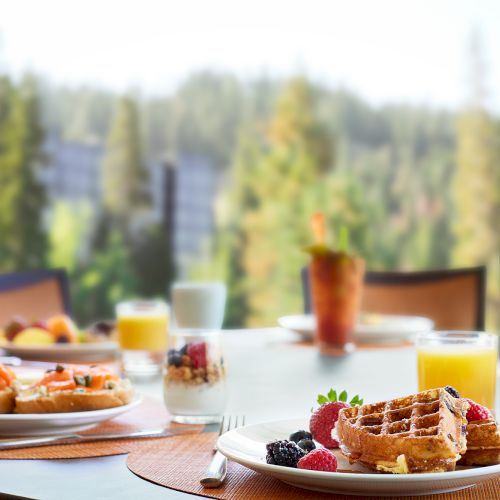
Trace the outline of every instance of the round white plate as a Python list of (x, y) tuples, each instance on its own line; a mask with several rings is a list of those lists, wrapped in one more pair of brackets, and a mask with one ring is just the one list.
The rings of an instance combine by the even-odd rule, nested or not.
[(31, 436), (58, 435), (72, 433), (88, 429), (101, 422), (111, 419), (128, 411), (138, 406), (143, 399), (137, 395), (129, 404), (113, 408), (100, 410), (64, 413), (24, 414), (0, 414), (0, 436)]
[[(405, 340), (422, 331), (428, 331), (433, 329), (434, 323), (429, 318), (414, 316), (382, 315), (377, 314), (362, 314), (355, 328), (354, 337), (356, 341), (363, 342), (391, 342)], [(305, 337), (312, 338), (316, 324), (314, 315), (291, 315), (278, 318), (278, 323), (281, 327), (298, 333)]]
[(500, 465), (481, 467), (459, 467), (453, 472), (398, 475), (372, 473), (362, 466), (352, 465), (336, 450), (340, 470), (347, 470), (351, 472), (338, 472), (332, 473), (297, 469), (266, 464), (265, 459), (266, 452), (265, 447), (266, 443), (278, 439), (288, 439), (289, 434), (299, 429), (308, 428), (308, 419), (293, 419), (252, 425), (230, 431), (222, 435), (217, 442), (217, 448), (228, 458), (257, 472), (274, 477), (291, 485), (310, 490), (339, 494), (363, 496), (387, 496), (435, 494), (468, 488), (500, 474)]
[(117, 355), (119, 350), (117, 342), (109, 341), (99, 342), (76, 344), (58, 344), (43, 346), (18, 346), (14, 344), (7, 344), (0, 347), (9, 355), (16, 356), (24, 359), (48, 361), (83, 361), (88, 362), (109, 360)]

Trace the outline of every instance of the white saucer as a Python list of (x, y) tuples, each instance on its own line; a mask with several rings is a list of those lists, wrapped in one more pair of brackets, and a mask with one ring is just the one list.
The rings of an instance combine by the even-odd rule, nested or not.
[(266, 452), (265, 447), (266, 443), (278, 439), (288, 439), (290, 433), (300, 429), (308, 429), (308, 419), (295, 419), (256, 424), (233, 430), (222, 435), (217, 442), (217, 448), (228, 458), (257, 472), (274, 477), (286, 483), (309, 490), (348, 495), (367, 496), (400, 496), (427, 495), (455, 491), (473, 487), (479, 483), (498, 476), (500, 472), (500, 465), (481, 467), (459, 467), (452, 472), (412, 474), (400, 475), (372, 473), (362, 466), (352, 465), (337, 451), (339, 469), (351, 471), (332, 473), (297, 469), (266, 464), (265, 459)]
[(141, 404), (142, 398), (137, 394), (130, 404), (117, 407), (100, 410), (63, 413), (23, 414), (0, 414), (0, 437), (13, 436), (31, 436), (58, 435), (72, 433), (88, 429), (99, 423), (110, 419), (129, 411)]
[[(411, 339), (416, 333), (433, 330), (434, 323), (428, 318), (416, 316), (383, 315), (375, 314), (362, 314), (355, 328), (354, 337), (356, 341), (368, 343), (383, 342), (392, 342)], [(316, 323), (314, 315), (290, 315), (278, 318), (278, 323), (281, 327), (298, 333), (306, 338), (313, 338)]]

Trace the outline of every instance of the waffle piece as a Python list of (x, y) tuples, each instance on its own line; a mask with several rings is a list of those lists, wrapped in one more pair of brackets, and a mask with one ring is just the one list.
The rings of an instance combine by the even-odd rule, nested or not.
[(467, 450), (459, 462), (460, 465), (493, 465), (500, 464), (500, 430), (496, 421), (492, 418), (487, 420), (475, 421), (470, 422), (467, 426)]
[(437, 472), (454, 470), (457, 461), (466, 449), (465, 427), (466, 421), (465, 416), (469, 405), (465, 400), (454, 398), (443, 389), (433, 389), (421, 393), (388, 401), (342, 409), (335, 429), (340, 441), (340, 449), (350, 462), (359, 462), (376, 471), (394, 473)]

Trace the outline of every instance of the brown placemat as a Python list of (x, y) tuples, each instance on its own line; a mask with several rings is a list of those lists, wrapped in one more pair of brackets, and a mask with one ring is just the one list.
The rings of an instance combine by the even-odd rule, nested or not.
[[(8, 450), (0, 450), (0, 459), (52, 459), (85, 458), (123, 454), (149, 445), (154, 440), (160, 447), (167, 440), (172, 438), (150, 438), (146, 439), (130, 439), (58, 445)], [(173, 428), (180, 425), (169, 422), (169, 416), (163, 404), (159, 401), (149, 398), (144, 398), (143, 402), (137, 407), (111, 420), (105, 422), (81, 434), (87, 434), (111, 432), (124, 432), (156, 428), (169, 426)], [(200, 425), (193, 429), (193, 432), (201, 432), (204, 428)]]
[[(164, 443), (150, 442), (144, 449), (132, 451), (128, 457), (127, 465), (131, 471), (142, 478), (162, 486), (189, 493), (226, 500), (275, 500), (334, 499), (343, 500), (353, 497), (313, 492), (289, 486), (276, 479), (259, 474), (233, 462), (229, 462), (227, 480), (221, 488), (205, 489), (199, 484), (199, 479), (205, 470), (212, 456), (212, 448), (216, 438), (216, 433), (202, 433), (188, 436), (177, 436), (169, 439)], [(486, 482), (475, 488), (452, 493), (433, 495), (417, 498), (431, 498), (435, 500), (492, 500), (500, 498), (500, 478)], [(416, 497), (391, 497), (395, 500), (402, 500)], [(380, 497), (361, 497), (365, 499), (377, 499)]]

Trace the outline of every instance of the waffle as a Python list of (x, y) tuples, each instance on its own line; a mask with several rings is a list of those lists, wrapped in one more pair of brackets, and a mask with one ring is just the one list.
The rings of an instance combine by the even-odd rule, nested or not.
[(500, 431), (497, 424), (493, 418), (487, 420), (475, 421), (470, 422), (467, 426), (467, 450), (459, 462), (460, 465), (491, 465), (500, 464)]
[(465, 416), (469, 405), (465, 400), (454, 398), (443, 389), (432, 389), (418, 394), (383, 402), (341, 409), (335, 429), (339, 439), (341, 452), (352, 462), (359, 462), (370, 468), (380, 472), (397, 473), (436, 472), (454, 470), (457, 461), (466, 448), (465, 426), (467, 422)]

